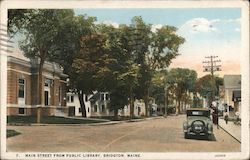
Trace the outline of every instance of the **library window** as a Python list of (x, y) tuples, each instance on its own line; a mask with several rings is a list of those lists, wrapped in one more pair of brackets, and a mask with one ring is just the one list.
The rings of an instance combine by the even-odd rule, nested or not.
[(25, 109), (23, 108), (19, 108), (18, 113), (21, 114), (25, 114)]
[(18, 84), (19, 88), (18, 86), (19, 90), (18, 88), (18, 97), (20, 98), (24, 98), (25, 94), (25, 80), (23, 79), (19, 79)]

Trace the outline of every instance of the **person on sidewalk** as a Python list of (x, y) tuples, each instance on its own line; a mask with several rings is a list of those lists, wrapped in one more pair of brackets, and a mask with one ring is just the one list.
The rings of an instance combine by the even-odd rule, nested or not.
[(236, 120), (234, 124), (239, 125), (241, 124), (240, 119), (239, 115), (240, 117), (240, 115), (238, 111), (235, 113), (236, 119)]
[(225, 119), (226, 124), (228, 124), (228, 120), (229, 116), (228, 118), (228, 114), (229, 113), (225, 112), (224, 121)]
[(216, 105), (214, 106), (213, 106), (212, 110), (213, 108), (212, 119), (213, 117), (213, 122), (216, 126), (217, 124), (217, 129), (219, 129), (218, 123), (219, 119), (218, 114), (218, 109)]

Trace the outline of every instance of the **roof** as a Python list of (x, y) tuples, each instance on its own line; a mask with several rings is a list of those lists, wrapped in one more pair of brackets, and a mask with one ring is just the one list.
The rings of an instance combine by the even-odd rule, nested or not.
[(14, 51), (16, 52), (7, 52), (7, 56), (16, 58), (22, 60), (29, 62), (31, 60), (29, 58), (25, 57), (23, 53), (19, 51)]
[(91, 98), (88, 99), (91, 101), (97, 101), (95, 100), (99, 99), (100, 95), (100, 92), (95, 93)]
[(240, 89), (241, 87), (241, 75), (224, 75), (224, 87), (227, 88), (236, 88)]
[[(20, 52), (11, 52), (7, 53), (7, 61), (10, 62), (24, 66), (30, 67), (34, 67), (34, 68), (38, 67), (39, 61), (40, 60), (36, 58), (30, 59), (26, 57)], [(63, 69), (58, 63), (45, 61), (44, 64), (43, 69), (44, 69), (50, 72), (59, 74), (61, 78), (62, 77), (67, 77), (69, 76), (63, 73)]]

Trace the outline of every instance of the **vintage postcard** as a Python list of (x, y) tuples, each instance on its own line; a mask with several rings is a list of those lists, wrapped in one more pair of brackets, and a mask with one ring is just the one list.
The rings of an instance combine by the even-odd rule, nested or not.
[(155, 1), (143, 0), (135, 1), (101, 0), (97, 1), (63, 0), (2, 0), (0, 4), (1, 11), (0, 22), (0, 66), (1, 155), (1, 159), (18, 159), (22, 160), (37, 159), (49, 160), (54, 159), (81, 159), (85, 160), (114, 159), (126, 160), (147, 159), (249, 159), (249, 2), (243, 0), (235, 1), (212, 0), (206, 1), (171, 1), (163, 0)]

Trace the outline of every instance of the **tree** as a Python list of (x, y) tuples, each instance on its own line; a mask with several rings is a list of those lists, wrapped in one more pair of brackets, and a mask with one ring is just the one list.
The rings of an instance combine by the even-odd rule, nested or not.
[(168, 75), (167, 76), (167, 82), (172, 85), (175, 86), (175, 93), (177, 100), (178, 104), (176, 108), (176, 113), (179, 114), (181, 110), (181, 101), (185, 100), (186, 95), (187, 97), (187, 92), (190, 91), (190, 92), (194, 91), (194, 85), (197, 78), (197, 74), (196, 71), (188, 69), (182, 68), (174, 68), (176, 69), (171, 69)]
[(106, 47), (106, 38), (102, 35), (96, 33), (92, 33), (81, 38), (81, 49), (79, 53), (78, 53), (73, 61), (72, 66), (72, 79), (75, 80), (71, 82), (71, 85), (75, 88), (77, 88), (81, 107), (82, 109), (82, 116), (86, 118), (86, 112), (85, 105), (83, 99), (83, 94), (90, 94), (95, 90), (100, 90), (100, 85), (101, 84), (97, 83), (102, 81), (102, 78), (106, 78), (108, 71), (109, 73), (109, 69), (107, 66), (111, 63), (113, 63), (111, 59), (109, 59), (108, 51)]
[(81, 48), (81, 38), (84, 36), (89, 35), (95, 31), (95, 26), (94, 22), (96, 21), (96, 17), (90, 17), (86, 15), (81, 15), (77, 16), (66, 18), (61, 21), (60, 22), (58, 32), (55, 38), (58, 40), (54, 42), (54, 46), (56, 49), (56, 51), (51, 58), (51, 61), (54, 61), (62, 65), (64, 69), (64, 72), (70, 76), (71, 82), (75, 80), (71, 78), (75, 76), (73, 74), (72, 76), (71, 66), (76, 55), (80, 52)]
[(109, 109), (114, 111), (115, 118), (118, 118), (118, 110), (121, 109), (130, 102), (131, 119), (133, 116), (133, 109), (134, 89), (137, 84), (138, 69), (138, 65), (134, 63), (132, 58), (133, 56), (130, 51), (128, 38), (128, 28), (126, 25), (122, 25), (117, 28), (112, 27), (114, 26), (101, 24), (97, 26), (99, 32), (105, 35), (107, 39), (106, 43), (108, 50), (110, 58), (115, 62), (107, 66), (109, 71), (102, 75), (102, 80), (100, 83), (103, 85), (100, 88), (104, 89), (110, 92), (110, 97), (111, 99), (109, 105)]
[(131, 33), (135, 36), (131, 41), (134, 46), (132, 52), (134, 56), (134, 60), (140, 67), (138, 78), (138, 82), (139, 84), (136, 91), (136, 98), (143, 98), (145, 103), (146, 109), (146, 115), (150, 115), (151, 108), (148, 107), (149, 95), (149, 88), (151, 83), (152, 77), (152, 72), (156, 69), (160, 70), (168, 67), (171, 62), (171, 60), (177, 56), (180, 45), (186, 40), (176, 34), (176, 28), (171, 26), (163, 26), (160, 30), (159, 28), (156, 32), (152, 32), (152, 26), (144, 22), (141, 17), (136, 16), (132, 20), (131, 29)]
[(16, 34), (25, 28), (31, 21), (36, 14), (35, 15), (36, 10), (28, 9), (9, 9), (8, 12), (8, 34), (11, 39), (15, 34)]
[[(20, 48), (24, 53), (26, 57), (30, 58), (34, 58), (38, 59), (38, 65), (37, 70), (38, 74), (37, 78), (38, 80), (36, 100), (37, 99), (36, 105), (41, 106), (42, 102), (43, 88), (43, 79), (42, 75), (44, 62), (51, 59), (54, 55), (56, 53), (57, 47), (55, 47), (56, 41), (57, 41), (56, 36), (58, 35), (60, 22), (66, 19), (72, 19), (74, 14), (73, 10), (59, 10), (39, 9), (37, 10), (9, 10), (9, 18), (8, 22), (9, 22), (8, 26), (10, 26), (9, 33), (13, 33), (18, 32), (24, 35), (25, 39), (20, 42)], [(40, 123), (41, 114), (40, 113), (40, 107), (38, 107), (37, 118), (37, 122)], [(15, 17), (16, 14), (19, 17)]]
[(149, 95), (155, 99), (156, 104), (159, 104), (164, 105), (165, 101), (165, 89), (167, 74), (168, 73), (167, 70), (162, 70), (160, 71), (156, 71), (153, 73), (153, 77), (151, 81), (150, 89), (150, 93)]
[(195, 89), (200, 95), (204, 97), (208, 100), (208, 104), (211, 104), (212, 102), (212, 90), (216, 91), (215, 92), (215, 96), (219, 96), (219, 86), (222, 85), (223, 85), (223, 78), (217, 77), (217, 76), (213, 79), (215, 79), (215, 88), (212, 87), (214, 87), (212, 81), (212, 76), (210, 75), (206, 75), (202, 77), (197, 80), (195, 84)]
[(172, 26), (168, 26), (166, 25), (161, 28), (156, 30), (156, 32), (152, 32), (152, 38), (151, 43), (149, 49), (150, 52), (149, 53), (147, 56), (147, 60), (152, 69), (164, 69), (170, 65), (172, 59), (173, 59), (180, 54), (178, 53), (180, 45), (184, 43), (185, 41), (185, 39), (181, 37), (176, 34), (177, 28)]

